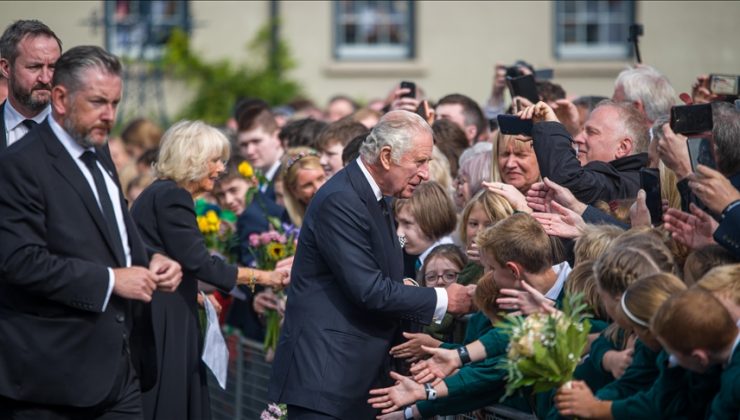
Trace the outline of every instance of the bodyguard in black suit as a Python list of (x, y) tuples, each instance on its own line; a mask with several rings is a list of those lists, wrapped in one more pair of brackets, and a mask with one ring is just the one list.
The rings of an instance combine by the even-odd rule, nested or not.
[(301, 231), (288, 294), (286, 316), (275, 359), (268, 393), (269, 398), (287, 404), (290, 418), (303, 419), (319, 418), (360, 419), (374, 418), (376, 412), (366, 403), (369, 389), (385, 380), (390, 363), (388, 352), (398, 331), (402, 319), (425, 323), (441, 319), (445, 312), (464, 313), (471, 302), (464, 286), (455, 285), (449, 290), (404, 286), (402, 256), (389, 206), (389, 196), (409, 197), (417, 185), (428, 178), (428, 164), (432, 151), (432, 131), (418, 115), (404, 111), (387, 113), (362, 145), (360, 158), (332, 177), (318, 192), (311, 202)]
[(172, 291), (179, 283), (181, 275), (179, 265), (157, 253), (149, 263), (148, 254), (127, 211), (113, 165), (108, 155), (101, 150), (114, 123), (116, 108), (121, 96), (120, 64), (116, 58), (97, 47), (75, 47), (57, 61), (52, 92), (52, 116), (0, 156), (0, 363), (0, 418), (141, 418), (140, 387), (150, 387), (156, 374), (150, 313), (148, 303), (155, 288)]
[(48, 116), (51, 91), (51, 84), (55, 63), (60, 56), (62, 47), (61, 42), (51, 29), (38, 20), (18, 20), (7, 27), (0, 39), (0, 68), (8, 80), (8, 99), (0, 105), (0, 152), (23, 137), (31, 128), (41, 122)]

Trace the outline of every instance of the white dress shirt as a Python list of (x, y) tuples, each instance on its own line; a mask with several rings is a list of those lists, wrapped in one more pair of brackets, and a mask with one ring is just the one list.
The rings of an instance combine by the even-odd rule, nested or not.
[[(89, 169), (80, 157), (86, 151), (96, 152), (92, 149), (86, 149), (79, 145), (51, 116), (48, 120), (52, 130), (72, 158), (86, 180), (94, 195), (99, 207), (100, 203), (98, 193), (92, 174)], [(95, 161), (103, 175), (110, 200), (112, 204), (124, 251), (126, 268), (131, 266), (131, 252), (128, 239), (127, 231), (123, 217), (123, 210), (119, 190), (112, 176), (105, 167), (102, 166), (99, 161)], [(115, 282), (115, 276), (112, 268), (109, 266), (109, 285), (103, 307), (103, 312), (109, 301)]]
[[(12, 106), (9, 100), (6, 100), (5, 103), (3, 116), (5, 124), (5, 133), (7, 140), (7, 147), (19, 140), (28, 133), (29, 130), (23, 123), (27, 118), (22, 115), (14, 108)], [(42, 123), (45, 118), (49, 115), (51, 110), (50, 105), (46, 107), (38, 114), (31, 119), (37, 123)]]

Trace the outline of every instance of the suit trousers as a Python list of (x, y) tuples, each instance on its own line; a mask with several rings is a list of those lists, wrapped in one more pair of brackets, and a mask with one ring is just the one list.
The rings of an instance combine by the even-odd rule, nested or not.
[[(13, 400), (0, 397), (0, 419), (17, 420), (116, 420), (143, 419), (143, 410), (139, 379), (132, 365), (128, 344), (124, 343), (119, 361), (119, 367), (116, 374), (116, 379), (110, 392), (106, 398), (98, 404), (92, 407), (80, 407), (52, 406)], [(74, 387), (75, 383), (67, 385)]]
[(291, 405), (287, 405), (288, 416), (288, 420), (337, 420), (337, 418), (327, 414), (315, 411), (305, 408), (299, 406)]

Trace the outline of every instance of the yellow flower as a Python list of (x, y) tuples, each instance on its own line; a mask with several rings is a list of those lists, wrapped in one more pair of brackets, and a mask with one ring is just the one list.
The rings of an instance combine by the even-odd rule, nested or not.
[(207, 222), (212, 225), (219, 223), (219, 217), (215, 210), (208, 210), (205, 215)]
[(251, 178), (254, 176), (254, 172), (252, 166), (246, 161), (244, 161), (239, 164), (238, 169), (239, 173), (244, 177), (247, 178)]
[(266, 250), (267, 248), (267, 253), (270, 258), (274, 260), (278, 260), (283, 259), (286, 255), (286, 249), (284, 244), (272, 242), (273, 243), (268, 244)]
[(198, 216), (197, 218), (197, 222), (199, 229), (202, 233), (208, 233), (209, 226), (205, 216)]

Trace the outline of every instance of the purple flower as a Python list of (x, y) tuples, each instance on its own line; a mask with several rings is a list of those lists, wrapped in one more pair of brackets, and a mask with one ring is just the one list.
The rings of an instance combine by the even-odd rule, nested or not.
[(249, 243), (251, 247), (258, 247), (260, 244), (260, 237), (258, 234), (254, 233), (253, 233), (249, 235)]

